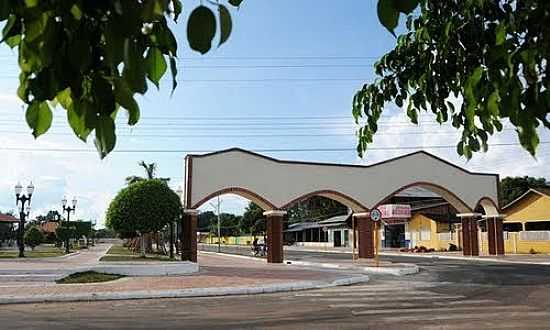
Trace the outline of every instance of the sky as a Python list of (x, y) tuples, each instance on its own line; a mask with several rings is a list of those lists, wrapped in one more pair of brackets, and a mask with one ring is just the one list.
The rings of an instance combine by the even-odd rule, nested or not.
[[(376, 1), (351, 0), (322, 5), (313, 0), (244, 1), (239, 10), (232, 11), (234, 25), (232, 35), (227, 43), (203, 56), (189, 49), (185, 37), (185, 18), (200, 1), (186, 1), (182, 19), (173, 27), (179, 43), (178, 88), (171, 97), (169, 75), (162, 81), (160, 92), (151, 84), (146, 95), (137, 98), (142, 111), (139, 124), (131, 128), (125, 124), (125, 115), (121, 113), (117, 122), (118, 143), (115, 151), (102, 161), (95, 151), (92, 138), (85, 144), (75, 137), (66, 122), (64, 109), (55, 109), (52, 127), (47, 134), (34, 140), (24, 120), (24, 110), (16, 95), (18, 67), (16, 53), (4, 45), (0, 46), (0, 158), (0, 211), (15, 210), (13, 187), (19, 180), (25, 187), (31, 180), (36, 187), (32, 203), (32, 217), (52, 210), (60, 210), (63, 196), (79, 199), (75, 218), (95, 220), (101, 228), (110, 201), (124, 185), (126, 176), (143, 174), (137, 163), (142, 160), (157, 163), (159, 176), (172, 178), (170, 184), (174, 189), (183, 181), (183, 160), (187, 152), (194, 153), (238, 147), (254, 150), (335, 148), (339, 151), (293, 151), (261, 152), (267, 155), (281, 159), (358, 164), (371, 164), (392, 157), (423, 149), (469, 170), (498, 173), (503, 176), (544, 176), (549, 178), (550, 144), (541, 144), (536, 160), (519, 146), (494, 146), (485, 154), (477, 154), (469, 161), (459, 157), (453, 148), (429, 148), (435, 145), (456, 145), (459, 134), (448, 125), (438, 126), (428, 113), (420, 117), (421, 125), (407, 124), (403, 110), (394, 105), (388, 106), (371, 150), (363, 159), (357, 157), (351, 108), (352, 97), (357, 89), (374, 78), (372, 66), (376, 59), (394, 46), (396, 40), (379, 23), (376, 16)], [(222, 196), (222, 211), (240, 214), (248, 202), (239, 196)], [(517, 143), (516, 133), (507, 126), (504, 131), (490, 138), (490, 144)], [(550, 141), (550, 132), (541, 130), (541, 141)], [(24, 147), (43, 151), (23, 151)], [(66, 152), (69, 148), (86, 152)], [(210, 203), (206, 203), (202, 210), (210, 208)]]

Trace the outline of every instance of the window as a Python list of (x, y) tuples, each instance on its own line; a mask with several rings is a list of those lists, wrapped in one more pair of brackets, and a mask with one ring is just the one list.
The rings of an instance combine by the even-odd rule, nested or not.
[(550, 231), (550, 221), (541, 221), (539, 222), (526, 222), (525, 225), (525, 230), (528, 231)]
[(523, 230), (522, 228), (522, 224), (520, 223), (503, 223), (503, 231), (510, 232), (519, 232)]

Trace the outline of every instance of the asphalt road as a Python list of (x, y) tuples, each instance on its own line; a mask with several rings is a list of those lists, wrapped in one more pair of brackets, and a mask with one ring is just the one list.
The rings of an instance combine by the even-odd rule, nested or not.
[[(165, 329), (173, 328), (186, 329), (366, 329), (503, 329), (507, 328), (526, 329), (550, 329), (550, 267), (544, 266), (502, 264), (399, 257), (383, 257), (393, 261), (417, 263), (421, 268), (421, 273), (404, 277), (376, 276), (366, 285), (343, 287), (319, 290), (278, 294), (217, 298), (171, 299), (83, 303), (66, 303), (0, 306), (1, 329)], [(288, 252), (292, 259), (313, 260), (345, 258), (349, 255), (297, 252)]]

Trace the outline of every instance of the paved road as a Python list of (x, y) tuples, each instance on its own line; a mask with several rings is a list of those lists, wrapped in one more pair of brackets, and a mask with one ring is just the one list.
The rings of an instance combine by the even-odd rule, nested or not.
[[(32, 329), (66, 329), (79, 328), (102, 329), (127, 328), (135, 329), (168, 328), (225, 329), (326, 329), (345, 328), (368, 329), (483, 329), (487, 328), (550, 329), (550, 266), (517, 265), (410, 258), (387, 257), (392, 260), (418, 263), (422, 270), (419, 274), (403, 277), (373, 277), (371, 282), (366, 285), (281, 294), (218, 298), (173, 299), (90, 303), (73, 303), (0, 306), (2, 328)], [(350, 256), (318, 253), (294, 252), (288, 253), (295, 259), (310, 260), (344, 258)]]

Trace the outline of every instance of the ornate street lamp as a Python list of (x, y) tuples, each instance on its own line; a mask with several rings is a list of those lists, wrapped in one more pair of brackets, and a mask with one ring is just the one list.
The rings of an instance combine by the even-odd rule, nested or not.
[[(72, 203), (72, 208), (71, 206), (67, 206), (67, 201), (66, 197), (64, 197), (61, 202), (62, 202), (63, 211), (67, 213), (66, 223), (67, 229), (67, 231), (70, 225), (70, 216), (71, 212), (75, 213), (76, 206), (77, 202), (76, 197), (73, 198)], [(67, 235), (65, 242), (65, 252), (66, 254), (70, 253), (69, 244), (69, 238)]]
[[(14, 188), (16, 197), (16, 206), (19, 207), (20, 217), (18, 232), (18, 237), (19, 257), (25, 257), (24, 252), (24, 233), (25, 221), (28, 216), (30, 212), (30, 204), (33, 192), (35, 187), (31, 182), (27, 187), (26, 191), (26, 195), (21, 193), (23, 188), (19, 182)], [(27, 204), (27, 206), (24, 205)]]

